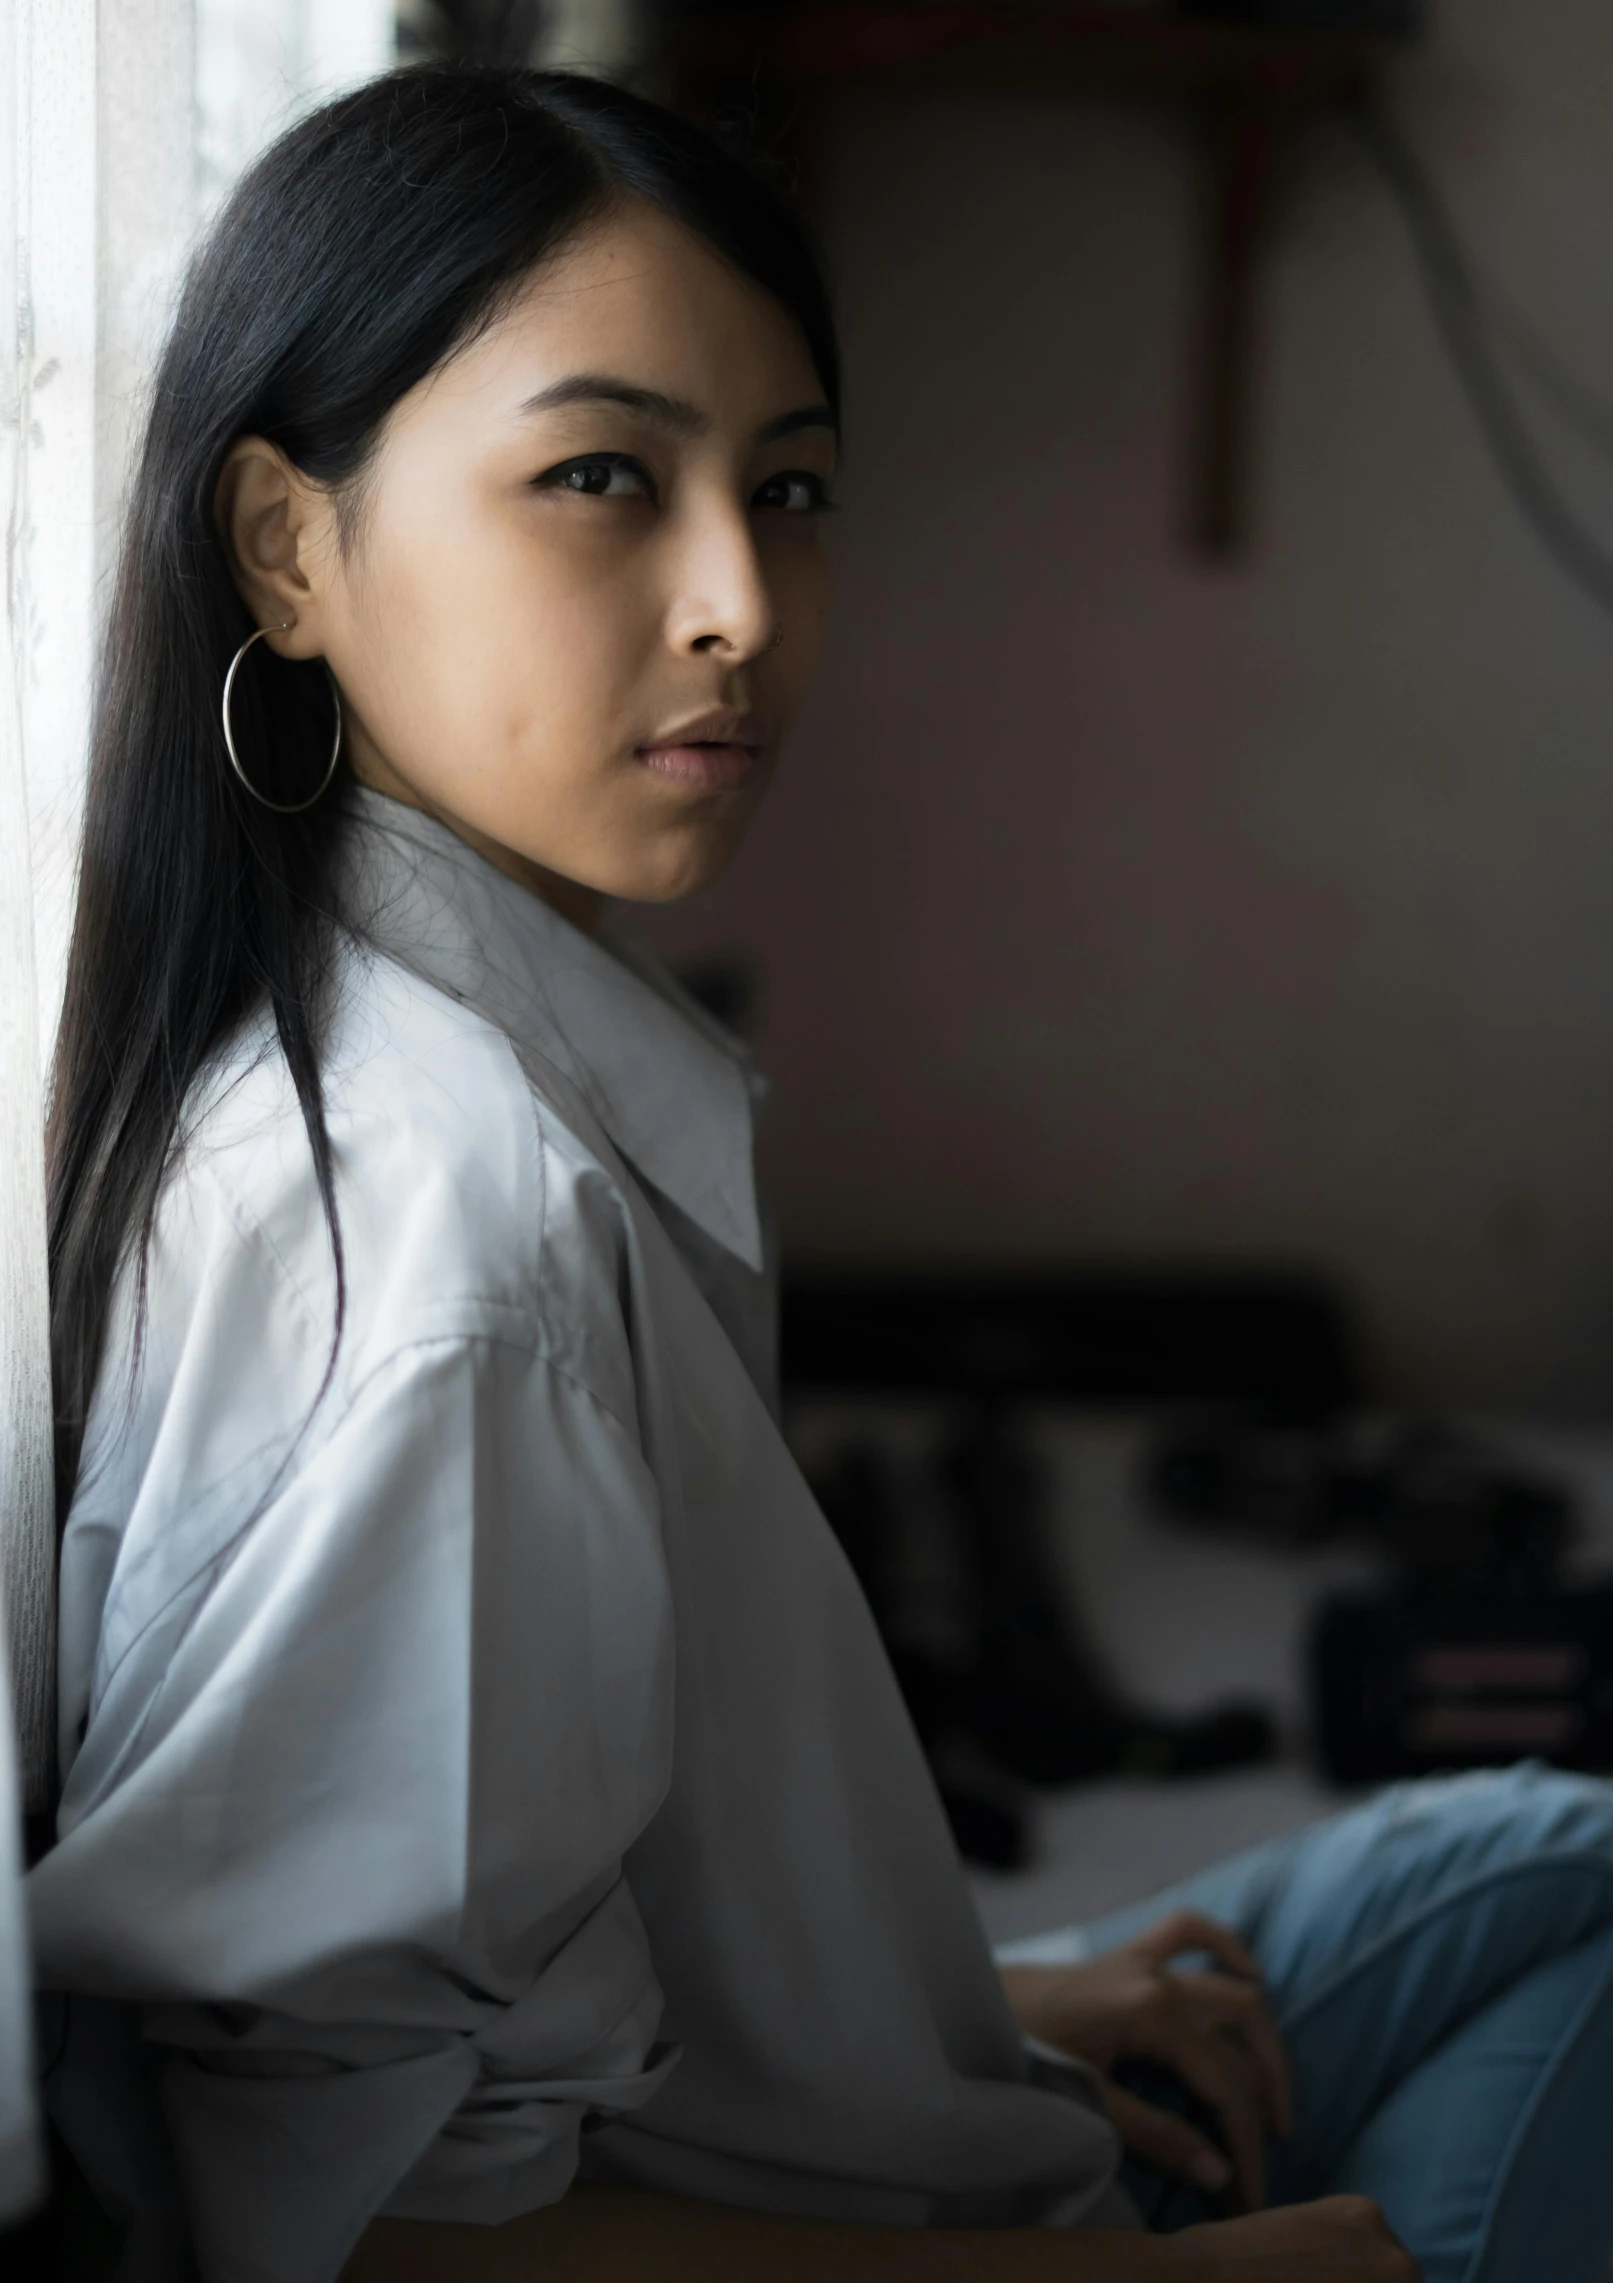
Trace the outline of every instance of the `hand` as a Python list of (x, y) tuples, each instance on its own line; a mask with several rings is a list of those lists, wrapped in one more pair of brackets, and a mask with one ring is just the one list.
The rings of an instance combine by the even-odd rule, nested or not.
[(1335, 2196), (1319, 2201), (1186, 2229), (1164, 2240), (1179, 2263), (1181, 2283), (1314, 2283), (1421, 2283), (1422, 2271), (1389, 2228), (1377, 2206), (1365, 2197)]
[[(1100, 1958), (1067, 1968), (1008, 1967), (1003, 1978), (1015, 2015), (1025, 2030), (1107, 2074), (1124, 2058), (1147, 2059), (1167, 2067), (1214, 2112), (1226, 2153), (1185, 2120), (1106, 2082), (1105, 2105), (1128, 2150), (1170, 2176), (1186, 2179), (1209, 2194), (1230, 2189), (1233, 2210), (1258, 2211), (1265, 2205), (1265, 2140), (1292, 2131), (1292, 2089), (1283, 2044), (1260, 1990), (1260, 1964), (1234, 1932), (1194, 1912), (1180, 1910), (1130, 1943)], [(1188, 1951), (1209, 1953), (1220, 1971), (1188, 1973), (1169, 1970), (1169, 1959)]]

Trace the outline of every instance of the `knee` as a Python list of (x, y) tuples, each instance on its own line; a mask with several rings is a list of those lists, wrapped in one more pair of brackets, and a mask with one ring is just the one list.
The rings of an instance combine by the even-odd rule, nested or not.
[(1613, 1779), (1559, 1770), (1534, 1760), (1503, 1768), (1424, 1779), (1396, 1787), (1382, 1801), (1392, 1825), (1403, 1827), (1424, 1824), (1439, 1827), (1454, 1836), (1460, 1833), (1509, 1840), (1524, 1854), (1599, 1854), (1613, 1859)]

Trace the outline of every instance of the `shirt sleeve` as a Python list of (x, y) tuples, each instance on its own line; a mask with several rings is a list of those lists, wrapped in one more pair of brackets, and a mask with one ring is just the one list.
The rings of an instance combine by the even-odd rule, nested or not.
[(320, 1446), (296, 1461), (199, 1578), (150, 1616), (103, 1684), (64, 1799), (61, 1843), (35, 1875), (35, 1925), (52, 1982), (141, 2005), (146, 2036), (168, 2052), (161, 2098), (206, 2283), (328, 2283), (373, 2214), (496, 2222), (565, 2192), (585, 2117), (634, 2108), (671, 2061), (654, 2046), (662, 2002), (621, 1858), (659, 1803), (670, 1771), (671, 1631), (655, 1483), (630, 1429), (520, 1338), (459, 1336), (414, 1345), (374, 1370)]

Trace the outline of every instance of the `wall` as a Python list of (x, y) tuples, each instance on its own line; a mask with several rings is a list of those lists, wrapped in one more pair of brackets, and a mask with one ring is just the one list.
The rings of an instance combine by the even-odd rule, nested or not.
[[(1519, 527), (1440, 354), (1388, 196), (1342, 131), (1321, 134), (1296, 173), (1267, 285), (1257, 554), (1236, 570), (1205, 569), (1177, 544), (1195, 218), (1192, 146), (1163, 118), (1041, 100), (926, 98), (847, 105), (827, 156), (823, 208), (848, 340), (850, 429), (837, 629), (825, 676), (769, 812), (727, 883), (655, 927), (668, 948), (750, 947), (765, 972), (762, 1047), (776, 1079), (769, 1175), (795, 1255), (1278, 1258), (1335, 1271), (1360, 1310), (1380, 1383), (1396, 1397), (1613, 1412), (1613, 624), (1566, 584)], [(1586, 379), (1613, 401), (1613, 12), (1594, 0), (1464, 0), (1404, 75), (1398, 107), (1494, 279)], [(1613, 542), (1613, 472), (1554, 430), (1555, 462)]]

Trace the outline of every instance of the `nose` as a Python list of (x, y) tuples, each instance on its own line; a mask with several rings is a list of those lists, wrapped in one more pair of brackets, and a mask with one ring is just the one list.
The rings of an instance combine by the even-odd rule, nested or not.
[(682, 655), (716, 656), (736, 666), (754, 658), (770, 645), (775, 629), (774, 608), (748, 513), (738, 502), (710, 501), (689, 515), (677, 543), (673, 589), (667, 624), (668, 641)]

